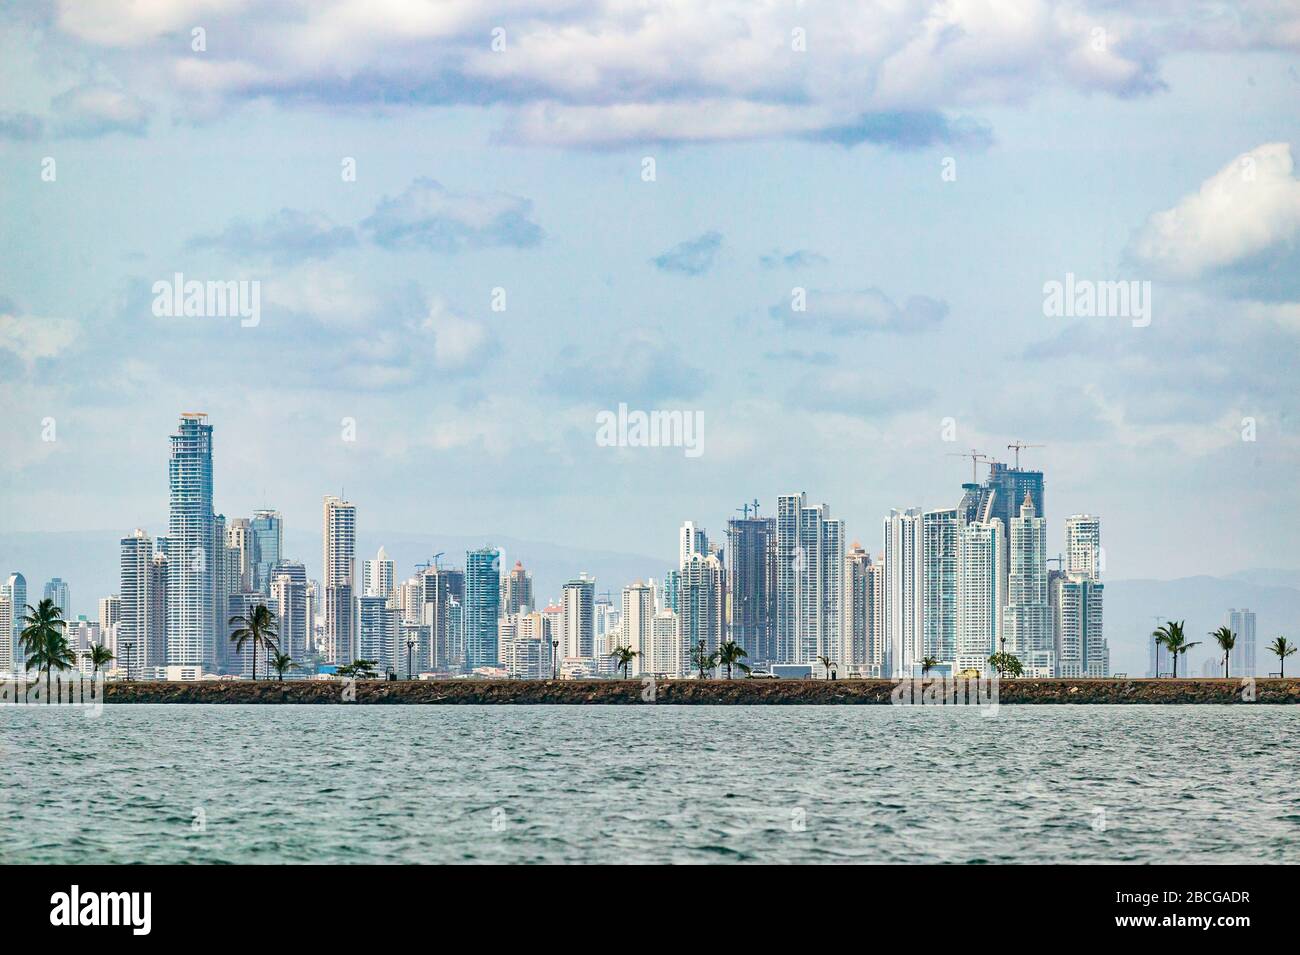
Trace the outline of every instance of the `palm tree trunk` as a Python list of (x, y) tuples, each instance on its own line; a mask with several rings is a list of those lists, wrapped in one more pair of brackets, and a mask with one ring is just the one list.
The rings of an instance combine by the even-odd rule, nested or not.
[(257, 655), (256, 651), (258, 642), (255, 636), (252, 642), (252, 680), (256, 681), (256, 659)]

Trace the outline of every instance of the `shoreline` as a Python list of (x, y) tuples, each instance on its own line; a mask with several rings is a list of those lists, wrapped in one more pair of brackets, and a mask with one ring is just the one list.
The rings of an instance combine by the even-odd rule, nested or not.
[[(890, 705), (894, 700), (896, 681), (873, 679), (822, 681), (818, 680), (684, 679), (658, 680), (651, 686), (636, 677), (626, 680), (501, 680), (357, 681), (349, 694), (349, 684), (335, 680), (159, 682), (115, 681), (104, 684), (104, 704), (263, 704), (286, 705), (320, 704), (409, 705), (642, 705), (646, 704), (723, 705)], [(996, 703), (1015, 705), (1146, 704), (1300, 704), (1300, 678), (1255, 678), (1253, 700), (1239, 678), (1149, 679), (1050, 679), (1008, 679), (998, 682)], [(928, 690), (923, 705), (944, 705), (932, 692)]]

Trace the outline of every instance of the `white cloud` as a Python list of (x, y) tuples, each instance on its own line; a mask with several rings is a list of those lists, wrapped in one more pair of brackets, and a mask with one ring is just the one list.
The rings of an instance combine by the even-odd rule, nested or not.
[(1291, 149), (1288, 143), (1269, 143), (1238, 156), (1201, 184), (1197, 192), (1183, 198), (1172, 208), (1152, 215), (1136, 234), (1130, 246), (1130, 255), (1138, 262), (1174, 279), (1194, 279), (1241, 263), (1281, 246), (1294, 244), (1300, 234), (1300, 181), (1294, 177)]
[(78, 328), (75, 322), (65, 319), (46, 318), (34, 316), (0, 313), (0, 348), (17, 356), (30, 368), (38, 360), (55, 358), (72, 345), (78, 335)]

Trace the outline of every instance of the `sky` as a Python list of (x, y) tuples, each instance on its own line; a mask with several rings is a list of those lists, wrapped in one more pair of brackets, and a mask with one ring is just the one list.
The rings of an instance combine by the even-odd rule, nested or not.
[[(216, 508), (230, 517), (278, 506), (290, 527), (319, 529), (323, 495), (345, 493), (364, 529), (512, 538), (672, 558), (679, 523), (690, 518), (718, 537), (741, 503), (804, 490), (875, 552), (889, 508), (955, 506), (973, 448), (1007, 462), (1011, 441), (1030, 442), (1021, 460), (1045, 471), (1050, 548), (1060, 549), (1065, 515), (1100, 514), (1110, 575), (1153, 579), (1296, 566), (1300, 316), (1300, 7), (1293, 3), (815, 2), (249, 2), (205, 0), (19, 3), (0, 16), (0, 532), (165, 529), (167, 438), (182, 411), (206, 411), (214, 428)], [(702, 451), (598, 443), (597, 415), (623, 406), (701, 415)], [(155, 315), (155, 285), (180, 273), (188, 280), (258, 283), (259, 317)], [(1150, 317), (1046, 315), (1045, 286), (1068, 278), (1149, 287)]]

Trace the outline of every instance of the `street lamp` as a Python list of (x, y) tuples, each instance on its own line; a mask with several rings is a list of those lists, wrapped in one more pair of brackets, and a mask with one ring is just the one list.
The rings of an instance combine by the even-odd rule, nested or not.
[(131, 671), (134, 660), (133, 661), (135, 642), (133, 641), (124, 641), (123, 645), (128, 651), (128, 657), (126, 679), (129, 683), (131, 679)]
[(558, 640), (552, 640), (553, 658), (553, 680), (558, 680), (558, 648), (560, 644)]
[(412, 652), (416, 642), (413, 638), (409, 638), (406, 644), (408, 652), (408, 680), (413, 679), (412, 662)]

